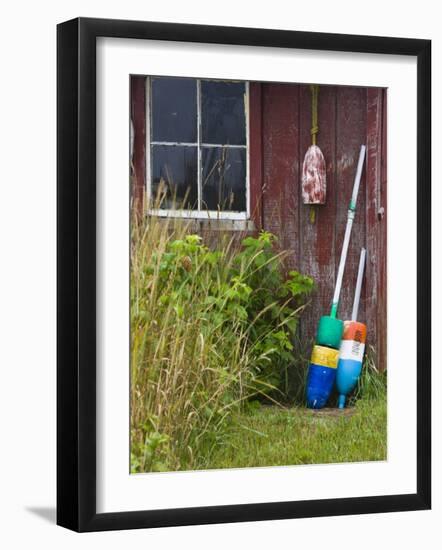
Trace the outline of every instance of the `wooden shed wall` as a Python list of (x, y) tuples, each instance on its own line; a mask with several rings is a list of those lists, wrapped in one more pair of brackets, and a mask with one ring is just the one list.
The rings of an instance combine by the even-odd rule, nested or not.
[(368, 328), (367, 342), (375, 348), (379, 368), (386, 369), (386, 244), (387, 232), (386, 219), (387, 207), (386, 182), (386, 89), (368, 88), (321, 86), (319, 97), (319, 127), (318, 144), (325, 155), (327, 171), (327, 205), (315, 207), (316, 214), (314, 224), (310, 219), (310, 206), (302, 204), (300, 182), (304, 155), (311, 142), (311, 98), (309, 86), (288, 84), (252, 84), (252, 93), (261, 100), (251, 104), (253, 120), (259, 112), (262, 128), (262, 165), (251, 170), (261, 175), (263, 188), (260, 219), (263, 227), (277, 235), (283, 248), (290, 250), (289, 266), (314, 277), (317, 283), (317, 290), (302, 321), (301, 334), (305, 343), (313, 339), (319, 318), (329, 312), (342, 245), (351, 193), (361, 144), (367, 144), (367, 153), (342, 289), (339, 316), (345, 320), (350, 317), (361, 246), (367, 249), (366, 274), (362, 291), (359, 320), (366, 323)]
[[(350, 317), (361, 246), (367, 249), (366, 274), (362, 291), (359, 320), (366, 323), (368, 328), (367, 344), (374, 347), (379, 369), (386, 369), (387, 298), (386, 293), (387, 200), (386, 163), (386, 121), (387, 93), (385, 89), (371, 88), (321, 86), (319, 96), (319, 125), (318, 144), (325, 155), (327, 171), (327, 205), (316, 207), (315, 223), (310, 222), (310, 207), (302, 204), (300, 182), (303, 158), (310, 143), (311, 101), (309, 85), (250, 83), (250, 138), (249, 142), (251, 211), (256, 227), (267, 229), (278, 236), (281, 247), (290, 251), (287, 266), (313, 276), (317, 284), (317, 290), (301, 322), (301, 336), (306, 346), (313, 340), (319, 317), (329, 312), (341, 249), (360, 145), (367, 144), (367, 152), (342, 289), (339, 317), (345, 319)], [(144, 77), (131, 77), (131, 105), (134, 136), (132, 164), (132, 204), (141, 204), (145, 185), (145, 162), (146, 122)]]

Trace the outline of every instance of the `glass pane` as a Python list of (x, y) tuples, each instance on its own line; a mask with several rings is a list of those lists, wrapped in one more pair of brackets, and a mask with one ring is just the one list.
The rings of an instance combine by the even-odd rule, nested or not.
[(175, 78), (152, 78), (152, 111), (151, 115), (152, 119), (152, 140), (157, 141), (193, 143), (197, 141), (197, 85), (195, 79)]
[(202, 208), (207, 210), (236, 211), (242, 212), (246, 211), (246, 149), (225, 147), (223, 148), (211, 148), (203, 147), (202, 152)]
[(244, 100), (245, 94), (245, 83), (229, 82), (201, 81), (202, 137), (202, 143), (219, 144), (246, 145), (245, 110)]
[(197, 188), (197, 147), (189, 146), (175, 146), (153, 145), (151, 150), (152, 154), (151, 164), (152, 168), (152, 195), (153, 205), (162, 209), (181, 209), (179, 208), (193, 209), (197, 208), (198, 193)]

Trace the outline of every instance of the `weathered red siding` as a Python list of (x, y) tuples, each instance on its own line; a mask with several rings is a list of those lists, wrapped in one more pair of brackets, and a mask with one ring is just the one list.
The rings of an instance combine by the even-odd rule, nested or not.
[(131, 161), (131, 179), (132, 177), (131, 195), (132, 203), (138, 211), (141, 211), (144, 195), (146, 172), (146, 112), (145, 77), (141, 76), (133, 76), (130, 81), (131, 85), (131, 118), (133, 126), (133, 149)]
[(311, 221), (310, 206), (302, 204), (300, 176), (304, 154), (311, 142), (311, 96), (309, 86), (286, 84), (262, 84), (263, 202), (263, 227), (278, 236), (282, 247), (291, 251), (289, 266), (314, 277), (317, 283), (317, 291), (302, 322), (301, 334), (304, 341), (313, 340), (319, 317), (329, 311), (347, 218), (347, 210), (350, 198), (361, 144), (367, 144), (367, 157), (360, 190), (341, 296), (339, 314), (344, 320), (350, 317), (361, 246), (367, 247), (367, 264), (365, 281), (362, 291), (359, 320), (368, 323), (368, 343), (376, 348), (379, 369), (386, 368), (386, 129), (386, 90), (371, 88), (321, 86), (319, 97), (319, 127), (318, 144), (324, 153), (327, 169), (327, 205), (315, 207), (315, 222)]
[[(282, 248), (290, 251), (287, 266), (313, 276), (317, 284), (317, 290), (302, 321), (301, 336), (306, 344), (314, 338), (319, 317), (329, 311), (341, 249), (360, 145), (367, 144), (367, 153), (342, 289), (339, 316), (345, 320), (350, 317), (361, 246), (367, 247), (366, 277), (362, 290), (359, 320), (366, 323), (368, 328), (367, 344), (375, 347), (380, 370), (386, 368), (386, 238), (387, 193), (386, 176), (386, 90), (377, 88), (321, 86), (319, 94), (319, 131), (317, 142), (325, 156), (327, 173), (327, 197), (325, 205), (312, 207), (301, 202), (301, 174), (303, 158), (311, 141), (311, 93), (308, 85), (265, 83), (250, 83), (250, 192), (251, 214), (257, 228), (263, 228), (277, 235)], [(146, 166), (145, 157), (146, 128), (144, 77), (132, 77), (131, 105), (134, 128), (133, 177), (133, 198), (141, 204), (145, 183)], [(314, 208), (315, 222), (311, 222), (311, 208)]]
[(300, 145), (299, 119), (300, 105), (299, 88), (281, 84), (265, 84), (263, 88), (263, 227), (278, 236), (282, 248), (289, 251), (288, 267), (293, 268), (299, 265), (301, 238), (299, 219), (299, 195), (300, 165), (298, 161), (298, 153)]
[(262, 186), (263, 176), (263, 133), (262, 88), (261, 84), (252, 82), (249, 86), (249, 106), (250, 110), (249, 121), (249, 160), (250, 172), (249, 176), (250, 186), (250, 208), (251, 216), (257, 229), (263, 228), (263, 190)]

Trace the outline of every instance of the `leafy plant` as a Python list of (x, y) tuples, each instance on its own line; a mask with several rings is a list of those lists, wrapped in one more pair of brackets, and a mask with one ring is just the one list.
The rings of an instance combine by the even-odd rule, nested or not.
[(283, 260), (285, 253), (275, 254), (273, 247), (275, 236), (268, 232), (262, 231), (258, 238), (249, 237), (243, 240), (243, 250), (235, 257), (234, 265), (245, 283), (251, 290), (246, 306), (248, 318), (250, 322), (250, 338), (253, 343), (253, 349), (256, 354), (255, 366), (258, 378), (277, 388), (286, 395), (288, 391), (288, 370), (293, 364), (295, 357), (294, 343), (299, 315), (303, 308), (306, 300), (314, 288), (314, 282), (311, 277), (303, 275), (296, 271), (290, 271), (287, 278), (284, 278)]
[(274, 236), (264, 231), (257, 237), (245, 237), (239, 250), (234, 239), (220, 239), (214, 250), (205, 245), (201, 237), (192, 233), (189, 223), (151, 217), (133, 224), (131, 256), (131, 338), (132, 342), (131, 393), (131, 469), (135, 472), (188, 469), (203, 465), (215, 448), (221, 444), (232, 413), (239, 410), (244, 402), (254, 396), (270, 396), (275, 390), (284, 391), (283, 377), (297, 353), (292, 344), (298, 318), (313, 287), (313, 280), (292, 270), (285, 278), (283, 267), (284, 254), (274, 252)]

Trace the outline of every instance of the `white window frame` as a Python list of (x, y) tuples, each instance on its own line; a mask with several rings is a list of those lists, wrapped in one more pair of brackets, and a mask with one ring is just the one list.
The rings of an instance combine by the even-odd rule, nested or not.
[[(152, 141), (151, 137), (151, 78), (155, 78), (155, 76), (147, 76), (145, 81), (146, 115), (146, 182), (147, 214), (162, 217), (175, 217), (199, 219), (215, 219), (238, 220), (246, 220), (250, 219), (250, 150), (249, 145), (250, 141), (249, 128), (249, 82), (245, 80), (245, 109), (246, 141), (246, 145), (214, 144), (208, 144), (201, 142), (201, 81), (221, 81), (220, 79), (204, 78), (195, 78), (197, 85), (197, 143)], [(188, 146), (197, 147), (198, 155), (197, 167), (198, 177), (197, 183), (198, 187), (198, 205), (201, 206), (201, 193), (202, 189), (201, 180), (202, 176), (201, 157), (202, 147), (209, 147), (216, 148), (225, 147), (242, 149), (246, 150), (246, 212), (196, 210), (157, 209), (148, 208), (151, 202), (151, 145), (163, 145)]]

